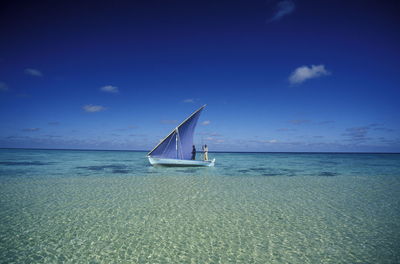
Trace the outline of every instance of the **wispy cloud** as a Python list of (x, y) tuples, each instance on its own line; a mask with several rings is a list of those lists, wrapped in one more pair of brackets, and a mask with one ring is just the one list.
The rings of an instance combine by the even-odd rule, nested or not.
[(272, 140), (257, 140), (254, 142), (259, 143), (265, 143), (269, 144), (276, 143), (279, 141), (275, 139), (270, 139)]
[(100, 88), (100, 90), (104, 92), (113, 93), (119, 93), (119, 91), (118, 87), (110, 85), (107, 85)]
[(377, 127), (372, 130), (378, 131), (389, 132), (393, 132), (396, 130), (392, 129), (383, 127)]
[(367, 126), (362, 126), (360, 127), (354, 127), (348, 128), (344, 131), (346, 132), (342, 134), (343, 136), (348, 137), (348, 140), (353, 141), (354, 143), (354, 141), (358, 142), (368, 140), (367, 135), (371, 127)]
[(387, 128), (386, 128), (381, 124), (377, 123), (373, 123), (363, 126), (353, 127), (347, 128), (343, 134), (342, 134), (346, 139), (346, 141), (350, 141), (356, 143), (361, 143), (366, 142), (373, 139), (369, 136), (370, 133), (374, 133), (374, 131), (388, 132), (392, 132), (395, 130)]
[(208, 120), (206, 120), (204, 121), (200, 124), (205, 126), (210, 124), (212, 122)]
[(7, 83), (1, 82), (0, 83), (0, 93), (1, 91), (4, 92), (9, 90), (9, 89), (7, 85), (5, 84)]
[(368, 139), (367, 136), (367, 135), (371, 129), (375, 129), (381, 126), (379, 125), (381, 124), (368, 124), (370, 125), (355, 127), (347, 128), (343, 134), (342, 135), (347, 137), (352, 141), (364, 141)]
[(87, 112), (98, 112), (106, 110), (107, 109), (103, 106), (99, 105), (92, 105), (91, 104), (83, 106), (83, 109)]
[(36, 69), (31, 68), (27, 68), (24, 70), (25, 74), (37, 77), (41, 77), (43, 76), (42, 72)]
[(385, 127), (384, 124), (380, 123), (373, 123), (368, 125), (372, 130), (377, 131), (389, 132), (393, 132), (396, 130), (389, 128)]
[(331, 73), (326, 70), (324, 65), (311, 65), (311, 67), (305, 66), (298, 67), (298, 68), (294, 70), (292, 74), (290, 75), (289, 80), (290, 84), (299, 84), (309, 79), (315, 78), (328, 75)]
[(22, 131), (27, 132), (35, 132), (40, 130), (40, 128), (25, 128), (23, 129), (22, 130)]
[(51, 138), (63, 138), (59, 135), (54, 135), (46, 134), (48, 135), (44, 135), (44, 137)]
[(187, 98), (189, 99), (184, 99), (183, 102), (186, 103), (194, 103), (194, 99)]
[(273, 18), (270, 18), (268, 22), (278, 21), (279, 20), (283, 17), (292, 13), (295, 9), (295, 4), (293, 1), (289, 0), (283, 0), (276, 3), (275, 11), (272, 17)]
[(13, 140), (17, 139), (27, 139), (31, 137), (25, 136), (16, 136), (12, 135), (14, 136), (8, 136), (4, 138)]

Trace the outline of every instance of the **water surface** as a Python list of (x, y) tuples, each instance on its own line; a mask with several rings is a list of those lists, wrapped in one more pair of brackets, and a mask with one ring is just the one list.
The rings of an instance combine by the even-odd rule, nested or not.
[(0, 263), (248, 263), (400, 263), (400, 154), (311, 154), (279, 153), (210, 153), (210, 157), (217, 159), (216, 168), (150, 168), (143, 152), (110, 151), (20, 150), (2, 149), (0, 155)]

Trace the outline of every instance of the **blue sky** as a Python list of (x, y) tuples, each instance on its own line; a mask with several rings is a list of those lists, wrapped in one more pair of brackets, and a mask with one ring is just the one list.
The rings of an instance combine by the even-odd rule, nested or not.
[(208, 105), (200, 118), (195, 139), (196, 144), (208, 143), (210, 150), (229, 151), (305, 151), (400, 152), (400, 29), (399, 8), (396, 1), (291, 1), (149, 1), (84, 1), (80, 2), (62, 1), (19, 1), (2, 3), (0, 9), (0, 147), (107, 149), (149, 150), (181, 121), (203, 104)]

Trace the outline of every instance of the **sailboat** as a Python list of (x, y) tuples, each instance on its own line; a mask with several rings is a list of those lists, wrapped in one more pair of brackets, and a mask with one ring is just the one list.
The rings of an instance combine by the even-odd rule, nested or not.
[(206, 106), (205, 104), (193, 113), (174, 129), (147, 154), (150, 163), (154, 166), (185, 166), (210, 167), (215, 165), (215, 159), (211, 160), (192, 160), (191, 161), (194, 131), (201, 112)]

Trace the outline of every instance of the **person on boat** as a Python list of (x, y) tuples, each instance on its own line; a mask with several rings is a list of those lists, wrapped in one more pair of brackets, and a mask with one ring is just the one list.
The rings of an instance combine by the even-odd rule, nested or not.
[(204, 161), (208, 161), (208, 146), (205, 144), (203, 147), (204, 157)]
[(194, 160), (195, 160), (196, 153), (196, 149), (194, 144), (193, 146), (191, 154), (192, 154), (192, 155), (191, 159)]

